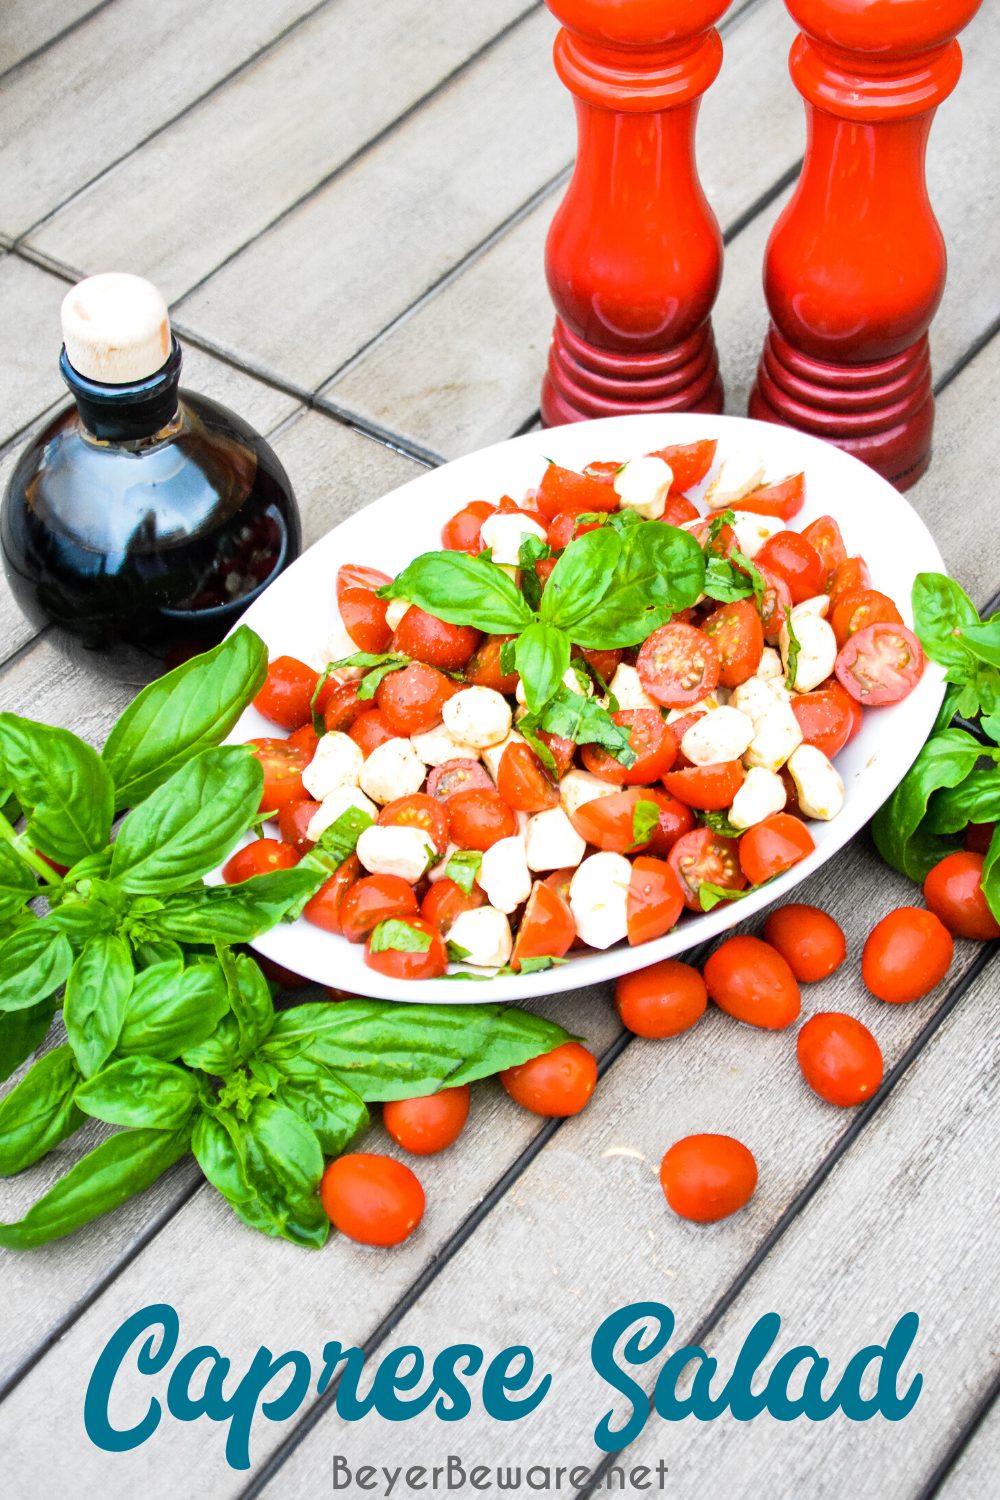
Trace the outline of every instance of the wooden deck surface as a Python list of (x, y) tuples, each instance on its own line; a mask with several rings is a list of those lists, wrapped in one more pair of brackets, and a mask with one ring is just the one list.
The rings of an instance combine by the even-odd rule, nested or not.
[[(588, 1358), (593, 1329), (615, 1306), (648, 1298), (672, 1304), (680, 1333), (728, 1361), (759, 1314), (778, 1309), (790, 1341), (816, 1343), (835, 1364), (916, 1308), (924, 1394), (906, 1423), (650, 1423), (627, 1462), (669, 1465), (669, 1495), (720, 1499), (987, 1500), (1000, 1492), (1000, 1237), (997, 1233), (998, 971), (993, 950), (960, 943), (949, 979), (920, 1004), (879, 1010), (887, 1085), (863, 1110), (845, 1116), (806, 1092), (789, 1049), (714, 1012), (687, 1043), (646, 1044), (621, 1032), (607, 989), (560, 995), (537, 1007), (585, 1037), (602, 1058), (603, 1084), (581, 1117), (543, 1124), (485, 1085), (461, 1145), (420, 1168), (429, 1204), (421, 1230), (396, 1253), (370, 1252), (337, 1238), (315, 1256), (245, 1230), (188, 1161), (118, 1213), (39, 1253), (3, 1256), (0, 1328), (0, 1484), (16, 1500), (327, 1495), (334, 1453), (355, 1464), (532, 1463), (596, 1466), (593, 1425), (608, 1405)], [(551, 16), (523, 0), (258, 0), (30, 0), (7, 0), (0, 18), (0, 484), (27, 436), (63, 394), (57, 370), (59, 303), (69, 282), (100, 269), (132, 269), (160, 283), (185, 346), (185, 383), (225, 401), (270, 435), (301, 500), (307, 541), (416, 471), (532, 426), (552, 317), (541, 265), (544, 235), (573, 157), (573, 111), (550, 66)], [(344, 1424), (324, 1398), (286, 1422), (256, 1422), (249, 1475), (227, 1468), (217, 1426), (171, 1422), (136, 1452), (110, 1456), (88, 1442), (80, 1414), (89, 1371), (108, 1336), (131, 1311), (165, 1299), (178, 1307), (185, 1344), (213, 1343), (242, 1371), (259, 1345), (317, 1353), (330, 1337), (376, 1352), (407, 1343), (531, 1344), (555, 1387), (533, 1416), (508, 1427), (485, 1420)], [(950, 251), (949, 284), (932, 336), (939, 403), (935, 461), (910, 498), (935, 533), (950, 569), (981, 606), (1000, 590), (995, 474), (1000, 466), (1000, 242), (997, 238), (1000, 8), (986, 5), (965, 36), (966, 74), (935, 122), (927, 172)], [(724, 24), (725, 69), (702, 106), (698, 162), (729, 247), (715, 323), (730, 412), (743, 414), (766, 319), (760, 284), (762, 248), (802, 156), (802, 108), (785, 72), (792, 25), (780, 0), (736, 0)], [(99, 744), (130, 692), (67, 664), (27, 625), (0, 581), (0, 704), (65, 725)], [(693, 1129), (732, 1131), (755, 1150), (761, 1185), (748, 1210), (707, 1233), (667, 1215), (653, 1179), (666, 1144)], [(854, 957), (874, 920), (913, 893), (859, 838), (802, 889), (844, 923)], [(803, 994), (806, 1011), (844, 1009), (872, 1019), (855, 963)], [(72, 1159), (68, 1146), (3, 1187), (3, 1219), (16, 1217)], [(143, 1412), (150, 1393), (134, 1381), (114, 1410), (122, 1424)]]

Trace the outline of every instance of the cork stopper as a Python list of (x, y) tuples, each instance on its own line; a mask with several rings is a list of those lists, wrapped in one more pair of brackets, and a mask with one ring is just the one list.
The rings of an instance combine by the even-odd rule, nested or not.
[(149, 281), (130, 273), (105, 273), (86, 278), (71, 289), (62, 302), (61, 315), (63, 339), (69, 364), (83, 378), (110, 385), (124, 385), (145, 379), (161, 369), (171, 353), (171, 333), (167, 306), (160, 292)]

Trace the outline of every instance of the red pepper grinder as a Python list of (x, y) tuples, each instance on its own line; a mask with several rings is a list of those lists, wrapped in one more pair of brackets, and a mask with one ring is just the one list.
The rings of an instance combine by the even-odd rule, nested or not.
[(622, 413), (676, 410), (721, 411), (723, 395), (710, 319), (721, 276), (721, 234), (698, 180), (694, 157), (694, 131), (700, 97), (718, 75), (723, 47), (714, 26), (728, 6), (725, 0), (545, 0), (563, 26), (553, 47), (557, 74), (575, 97), (578, 125), (578, 154), (574, 174), (548, 234), (546, 272), (557, 315), (541, 405), (545, 425)]
[(789, 54), (792, 79), (807, 104), (808, 142), (798, 187), (770, 235), (763, 282), (772, 319), (749, 406), (750, 416), (794, 426), (824, 437), (862, 459), (902, 490), (915, 483), (929, 464), (934, 411), (927, 330), (942, 295), (946, 271), (945, 243), (928, 199), (924, 171), (925, 150), (935, 110), (958, 83), (963, 58), (955, 37), (979, 9), (981, 0), (788, 0), (787, 9), (802, 28)]

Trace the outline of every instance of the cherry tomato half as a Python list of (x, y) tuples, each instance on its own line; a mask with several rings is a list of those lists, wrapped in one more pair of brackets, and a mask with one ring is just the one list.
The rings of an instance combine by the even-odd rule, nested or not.
[(744, 768), (739, 760), (699, 766), (688, 766), (663, 776), (663, 784), (669, 794), (688, 806), (704, 811), (720, 811), (730, 807), (744, 780)]
[(824, 515), (803, 528), (802, 534), (815, 549), (821, 558), (824, 566), (824, 588), (830, 587), (838, 567), (847, 560), (847, 552), (838, 523), (830, 515)]
[(794, 606), (822, 592), (826, 579), (824, 564), (818, 552), (802, 534), (786, 530), (773, 534), (760, 550), (755, 561), (759, 567), (765, 567), (771, 573), (783, 578), (789, 589)]
[(536, 495), (539, 513), (548, 521), (561, 512), (576, 514), (590, 512), (609, 512), (618, 510), (618, 497), (610, 483), (598, 476), (580, 473), (549, 462)]
[(882, 1082), (884, 1067), (881, 1051), (874, 1036), (860, 1021), (847, 1014), (824, 1011), (813, 1016), (802, 1026), (797, 1039), (797, 1057), (805, 1080), (811, 1089), (828, 1103), (841, 1107), (852, 1107), (871, 1097)]
[(582, 750), (583, 765), (593, 774), (604, 780), (625, 786), (646, 785), (662, 776), (672, 766), (677, 754), (677, 743), (673, 731), (656, 709), (620, 710), (611, 715), (613, 722), (628, 731), (630, 748), (637, 758), (631, 767), (626, 767), (606, 750), (598, 745), (585, 745)]
[(255, 876), (293, 867), (299, 862), (299, 854), (294, 847), (274, 838), (260, 838), (236, 851), (223, 866), (222, 874), (226, 884), (237, 884)]
[(564, 1117), (578, 1114), (589, 1101), (597, 1082), (597, 1062), (592, 1053), (577, 1042), (566, 1042), (548, 1053), (538, 1056), (523, 1064), (506, 1069), (499, 1074), (502, 1085), (515, 1102), (533, 1113), (547, 1117)]
[(571, 949), (576, 935), (576, 926), (568, 901), (556, 888), (544, 881), (536, 881), (532, 887), (514, 944), (511, 966), (518, 971), (523, 960), (543, 956), (562, 957)]
[(705, 439), (683, 445), (669, 445), (648, 455), (660, 458), (670, 466), (672, 473), (671, 494), (684, 492), (692, 488), (706, 477), (714, 461), (717, 448), (717, 439)]
[(481, 788), (493, 790), (493, 783), (481, 762), (465, 757), (459, 757), (442, 763), (430, 770), (426, 785), (426, 794), (443, 803), (458, 793)]
[(862, 955), (862, 977), (867, 988), (878, 998), (890, 1003), (908, 1003), (923, 997), (943, 979), (950, 967), (953, 955), (953, 939), (946, 927), (933, 912), (913, 907), (901, 907), (891, 912), (876, 925), (866, 941)]
[(349, 736), (358, 744), (366, 759), (374, 749), (388, 740), (396, 737), (379, 709), (370, 709), (361, 713), (347, 729)]
[(659, 796), (648, 788), (630, 788), (596, 798), (580, 806), (570, 814), (570, 820), (578, 833), (589, 843), (602, 850), (620, 853), (646, 847), (650, 839), (636, 840), (634, 819), (638, 803), (642, 801), (659, 804)]
[(701, 827), (681, 836), (672, 846), (668, 861), (677, 875), (686, 906), (697, 913), (702, 911), (699, 895), (702, 884), (709, 884), (726, 889), (743, 889), (747, 882), (739, 863), (737, 841), (717, 835), (709, 828)]
[(527, 744), (514, 741), (502, 752), (497, 774), (497, 790), (511, 809), (526, 813), (535, 813), (558, 806), (560, 800), (558, 788), (548, 777), (536, 755)]
[(253, 701), (253, 706), (269, 721), (289, 731), (295, 730), (310, 720), (312, 696), (319, 681), (319, 675), (310, 667), (293, 657), (281, 656), (269, 661), (265, 683)]
[(308, 795), (302, 782), (302, 774), (312, 758), (306, 750), (292, 746), (287, 740), (266, 738), (248, 741), (262, 767), (264, 780), (260, 811), (267, 813), (277, 813), (289, 803), (306, 799)]
[(388, 600), (380, 599), (371, 589), (351, 588), (339, 592), (338, 601), (342, 622), (349, 636), (360, 651), (379, 653), (386, 651), (392, 638), (392, 633), (386, 619)]
[(438, 978), (446, 972), (448, 959), (443, 935), (422, 916), (407, 915), (392, 919), (408, 929), (407, 947), (382, 946), (386, 935), (380, 926), (376, 927), (366, 940), (365, 963), (374, 970), (393, 979), (411, 981)]
[(515, 836), (518, 830), (517, 816), (497, 791), (483, 788), (459, 792), (450, 797), (446, 805), (447, 821), (451, 839), (461, 848), (485, 851), (501, 839)]
[(747, 1147), (733, 1137), (715, 1134), (691, 1135), (675, 1143), (664, 1155), (660, 1170), (660, 1182), (668, 1204), (679, 1217), (698, 1223), (711, 1223), (726, 1218), (746, 1205), (756, 1188), (758, 1174), (755, 1159)]
[(341, 900), (338, 913), (341, 932), (349, 942), (362, 943), (379, 922), (389, 918), (418, 912), (418, 903), (412, 886), (399, 876), (377, 874), (363, 877), (350, 886)]
[(801, 472), (773, 484), (761, 486), (739, 500), (738, 505), (732, 508), (770, 516), (776, 516), (787, 521), (799, 514), (805, 504), (805, 475)]
[(680, 1034), (690, 1029), (706, 1011), (707, 993), (701, 974), (692, 966), (674, 959), (665, 959), (647, 968), (623, 975), (617, 980), (615, 1000), (617, 1012), (624, 1026), (635, 1034), (647, 1038), (663, 1038)]
[(802, 903), (791, 903), (769, 913), (764, 926), (764, 937), (785, 959), (799, 982), (818, 982), (833, 973), (846, 958), (846, 940), (842, 929), (835, 920), (819, 908)]
[(520, 675), (514, 671), (506, 673), (501, 671), (500, 656), (504, 645), (515, 637), (509, 636), (488, 636), (480, 644), (465, 667), (464, 676), (467, 684), (488, 687), (506, 696), (514, 696)]
[(800, 991), (793, 972), (779, 952), (761, 939), (747, 935), (737, 935), (726, 940), (712, 954), (704, 966), (704, 977), (709, 997), (724, 1011), (745, 1023), (769, 1030), (784, 1029), (796, 1019), (800, 1010)]
[(466, 911), (474, 910), (486, 903), (486, 895), (474, 882), (468, 894), (452, 879), (444, 877), (431, 883), (421, 903), (421, 915), (443, 933), (447, 933), (458, 916)]
[(795, 695), (790, 699), (790, 705), (803, 735), (803, 742), (816, 747), (832, 760), (849, 741), (855, 729), (855, 704), (838, 682), (833, 682), (827, 687)]
[(846, 594), (871, 587), (871, 574), (866, 562), (859, 554), (847, 558), (837, 566), (828, 587), (832, 607)]
[(308, 829), (312, 819), (322, 804), (312, 799), (307, 798), (284, 804), (278, 812), (279, 832), (282, 840), (293, 847), (301, 854), (314, 847), (314, 841), (308, 838)]
[(382, 807), (377, 821), (383, 826), (414, 827), (426, 832), (433, 841), (439, 855), (443, 856), (448, 846), (448, 818), (442, 805), (427, 793), (418, 792), (396, 799)]
[(436, 1154), (454, 1143), (464, 1129), (470, 1110), (470, 1089), (468, 1085), (459, 1085), (428, 1096), (387, 1102), (383, 1106), (383, 1122), (388, 1133), (401, 1148), (412, 1154), (422, 1156)]
[(627, 900), (627, 932), (629, 945), (635, 946), (662, 936), (675, 926), (685, 906), (684, 896), (676, 873), (666, 861), (646, 856), (637, 856), (633, 861)]
[(798, 818), (785, 812), (779, 812), (752, 826), (739, 840), (739, 854), (741, 866), (751, 886), (761, 884), (793, 866), (815, 849), (814, 841), (806, 825)]
[(696, 820), (691, 809), (666, 792), (654, 796), (660, 810), (658, 826), (652, 833), (647, 851), (652, 856), (667, 857), (674, 845), (682, 836), (695, 828)]
[(471, 627), (450, 624), (414, 605), (410, 605), (397, 628), (394, 643), (395, 649), (417, 661), (446, 670), (456, 670), (465, 666), (471, 658), (480, 638), (479, 632)]
[(919, 641), (907, 627), (898, 624), (874, 623), (852, 635), (838, 654), (835, 666), (837, 679), (849, 694), (863, 706), (881, 706), (898, 702), (907, 696), (920, 680), (924, 669), (924, 654)]
[(388, 1247), (401, 1243), (416, 1229), (424, 1213), (425, 1197), (419, 1180), (405, 1164), (383, 1155), (368, 1153), (350, 1153), (334, 1160), (327, 1167), (320, 1183), (320, 1196), (323, 1207), (334, 1226), (348, 1238), (361, 1244)]
[(443, 705), (457, 689), (457, 685), (433, 667), (421, 662), (413, 662), (408, 666), (385, 676), (377, 688), (375, 698), (377, 707), (382, 713), (386, 723), (397, 735), (404, 736), (427, 731), (439, 722)]
[(496, 513), (496, 506), (484, 501), (472, 501), (448, 520), (442, 528), (441, 539), (443, 548), (447, 550), (463, 551), (475, 555), (483, 550), (481, 531), (483, 522), (490, 516)]
[(975, 940), (988, 940), (1000, 937), (1000, 926), (989, 905), (982, 888), (983, 854), (960, 850), (947, 856), (934, 866), (924, 881), (924, 898), (928, 907), (944, 924), (954, 936)]
[(327, 880), (306, 904), (303, 914), (308, 921), (326, 931), (336, 934), (342, 933), (339, 914), (341, 904), (346, 893), (361, 876), (362, 868), (356, 854), (352, 853)]
[(376, 591), (391, 582), (390, 576), (378, 569), (358, 564), (344, 564), (338, 570), (336, 581), (336, 594), (338, 602), (345, 591), (353, 589), (366, 589), (370, 591)]
[(751, 599), (743, 599), (722, 605), (708, 616), (702, 628), (717, 650), (720, 666), (719, 682), (727, 688), (736, 688), (753, 676), (761, 662), (764, 646), (764, 633), (761, 618)]
[(701, 700), (718, 685), (721, 669), (717, 651), (708, 637), (691, 625), (674, 621), (655, 630), (643, 644), (638, 654), (636, 665), (643, 688), (655, 701), (670, 708), (684, 707)]
[(843, 647), (849, 638), (868, 625), (879, 622), (902, 625), (902, 618), (893, 600), (878, 590), (865, 589), (843, 594), (832, 608), (830, 619), (838, 647)]

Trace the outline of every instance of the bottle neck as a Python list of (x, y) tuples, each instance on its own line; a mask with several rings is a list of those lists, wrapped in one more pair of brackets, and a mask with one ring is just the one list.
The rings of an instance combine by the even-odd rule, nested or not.
[(172, 338), (171, 353), (161, 369), (139, 381), (121, 385), (105, 384), (83, 377), (70, 363), (64, 346), (60, 356), (60, 371), (75, 400), (84, 427), (98, 440), (110, 442), (138, 441), (152, 436), (167, 426), (175, 418), (178, 407), (178, 389), (182, 359), (181, 350), (176, 338)]

